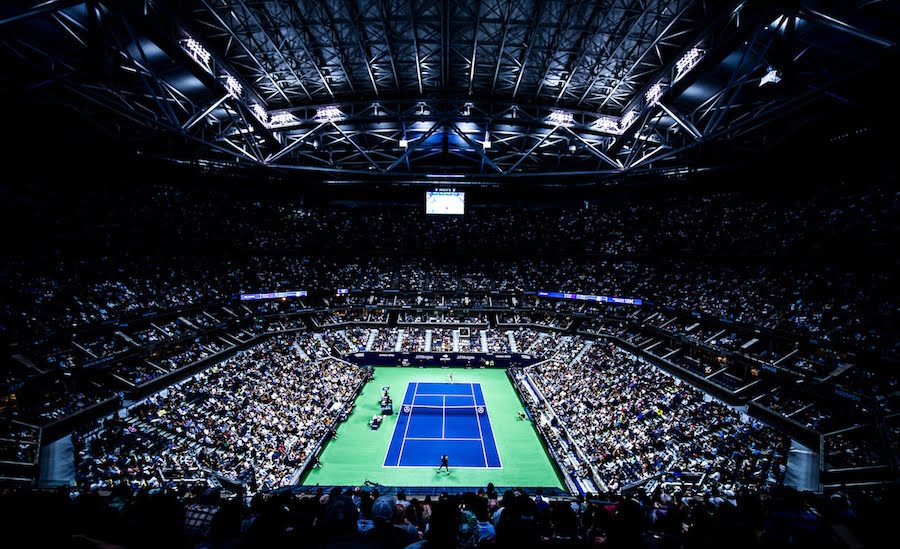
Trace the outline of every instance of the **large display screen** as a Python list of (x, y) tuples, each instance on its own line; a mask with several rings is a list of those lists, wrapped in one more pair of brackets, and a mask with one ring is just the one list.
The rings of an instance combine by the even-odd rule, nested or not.
[(460, 191), (426, 191), (426, 215), (463, 215), (465, 212), (465, 193)]
[(306, 297), (309, 293), (303, 289), (298, 291), (272, 292), (266, 293), (240, 294), (240, 300), (245, 301), (288, 298)]
[(642, 299), (636, 298), (626, 298), (611, 296), (602, 296), (583, 294), (570, 293), (546, 291), (537, 291), (538, 296), (565, 299), (571, 299), (609, 303), (636, 305), (642, 305)]

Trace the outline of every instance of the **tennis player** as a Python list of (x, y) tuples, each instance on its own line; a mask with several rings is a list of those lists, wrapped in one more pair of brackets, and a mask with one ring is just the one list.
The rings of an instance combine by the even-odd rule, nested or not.
[(452, 383), (454, 382), (454, 375), (452, 371), (449, 374), (449, 382)]
[(441, 465), (438, 470), (439, 473), (443, 469), (445, 469), (448, 475), (450, 474), (448, 463), (448, 456), (445, 454), (441, 456)]

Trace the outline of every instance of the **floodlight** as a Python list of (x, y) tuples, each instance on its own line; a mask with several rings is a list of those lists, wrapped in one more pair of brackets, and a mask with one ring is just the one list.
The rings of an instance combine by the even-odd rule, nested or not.
[(552, 123), (559, 126), (566, 126), (574, 124), (574, 117), (572, 113), (567, 112), (560, 110), (554, 110), (548, 115), (547, 119)]
[(335, 106), (328, 106), (317, 109), (316, 119), (331, 121), (340, 119), (344, 116), (342, 112)]
[(224, 85), (228, 94), (233, 98), (239, 99), (241, 95), (243, 90), (242, 86), (238, 80), (233, 76), (231, 74), (225, 73)]
[(630, 110), (623, 116), (620, 122), (620, 131), (624, 131), (638, 118), (639, 114), (637, 110)]
[(196, 62), (208, 69), (211, 57), (211, 54), (198, 42), (194, 38), (189, 38), (184, 41), (184, 46), (187, 51)]
[(599, 118), (593, 123), (593, 127), (598, 130), (609, 133), (620, 133), (620, 120), (609, 116), (604, 116)]
[(665, 90), (665, 85), (661, 82), (657, 82), (646, 92), (645, 97), (648, 106), (653, 106), (657, 104), (661, 98)]
[(679, 78), (691, 70), (703, 57), (703, 51), (696, 47), (693, 47), (680, 59), (676, 63), (676, 72)]
[(291, 124), (297, 121), (296, 117), (292, 113), (286, 112), (274, 113), (276, 114), (271, 115), (270, 126), (281, 126)]
[(768, 83), (778, 84), (781, 80), (781, 71), (771, 67), (770, 66), (767, 74), (763, 76), (760, 80), (759, 86), (761, 87)]
[(250, 106), (251, 110), (258, 120), (264, 124), (268, 124), (268, 114), (264, 107), (257, 102)]

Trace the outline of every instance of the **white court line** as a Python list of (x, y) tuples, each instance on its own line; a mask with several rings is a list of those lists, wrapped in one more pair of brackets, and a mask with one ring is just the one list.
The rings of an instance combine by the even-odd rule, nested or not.
[[(472, 394), (473, 402), (475, 403), (476, 407), (474, 411), (475, 415), (476, 422), (478, 426), (484, 460), (484, 467), (487, 468), (488, 466), (488, 461), (486, 453), (486, 447), (484, 441), (484, 437), (480, 421), (477, 410), (477, 401), (474, 390), (474, 384), (470, 382), (470, 387)], [(487, 410), (485, 406), (485, 411), (487, 414)]]
[(424, 396), (429, 397), (427, 396), (436, 397), (443, 397), (447, 396), (458, 397), (465, 397), (470, 395), (458, 394), (439, 394), (421, 393), (417, 393), (418, 394), (416, 396), (420, 397)]
[(428, 441), (479, 441), (483, 439), (477, 438), (430, 438), (414, 437), (410, 437), (405, 440)]
[(445, 432), (446, 412), (446, 396), (443, 397), (442, 410), (442, 424), (441, 439), (444, 439)]
[[(493, 436), (493, 428), (489, 413), (489, 410), (486, 403), (486, 399), (484, 393), (482, 394), (483, 400), (482, 407), (483, 405), (485, 409), (485, 413), (488, 423), (491, 428), (492, 438)], [(498, 468), (502, 468), (502, 460), (500, 456), (500, 451), (497, 445), (496, 438), (493, 438), (499, 464)], [(477, 408), (477, 397), (475, 400)], [(479, 421), (479, 428), (480, 426), (480, 419)], [(474, 392), (474, 386), (473, 388), (473, 394)]]
[[(502, 461), (499, 457), (499, 448), (498, 451), (498, 461), (501, 461), (500, 465), (496, 467), (490, 467), (487, 460), (484, 436), (478, 416), (477, 411), (478, 404), (474, 391), (474, 384), (470, 382), (470, 387), (471, 395), (454, 395), (417, 393), (420, 384), (416, 382), (414, 387), (413, 404), (410, 404), (410, 412), (407, 416), (407, 424), (404, 433), (399, 456), (397, 461), (397, 465), (383, 465), (384, 468), (416, 468), (433, 469), (434, 465), (401, 466), (403, 448), (404, 450), (406, 440), (437, 441), (445, 440), (450, 441), (480, 441), (483, 449), (484, 466), (454, 466), (454, 469), (503, 469)], [(420, 438), (417, 437), (411, 438), (406, 437), (411, 421), (412, 410), (416, 396), (440, 396), (445, 398), (449, 396), (463, 397), (470, 396), (473, 400), (473, 406), (475, 409), (476, 421), (479, 427), (480, 438), (448, 438), (444, 439)], [(387, 452), (391, 451), (389, 443)], [(486, 402), (484, 403), (485, 409), (487, 414)], [(491, 423), (488, 415), (488, 422)]]
[[(435, 469), (435, 466), (431, 465), (418, 465), (414, 466), (410, 465), (402, 466), (393, 466), (387, 465), (383, 468), (418, 468)], [(488, 469), (500, 469), (503, 467), (495, 467), (473, 466), (464, 466), (454, 465), (454, 469), (477, 469), (481, 470)]]
[[(413, 408), (410, 405), (410, 411), (407, 417), (407, 424), (404, 431), (403, 438), (400, 451), (397, 462), (397, 466), (399, 467), (402, 460), (402, 455), (406, 440), (407, 440), (406, 436), (411, 422), (412, 412)], [(413, 402), (415, 401), (416, 393), (418, 386), (417, 382), (414, 387)]]

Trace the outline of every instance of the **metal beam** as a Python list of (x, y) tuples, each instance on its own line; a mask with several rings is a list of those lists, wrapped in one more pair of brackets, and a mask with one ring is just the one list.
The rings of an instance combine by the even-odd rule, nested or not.
[(279, 151), (271, 155), (264, 160), (267, 163), (274, 161), (283, 156), (295, 148), (309, 137), (329, 123), (327, 121), (323, 121), (313, 128), (294, 140)]
[(675, 112), (661, 101), (656, 105), (672, 118), (676, 121), (676, 123), (686, 131), (696, 140), (699, 140), (703, 137), (694, 125)]
[(620, 169), (623, 167), (621, 163), (613, 159), (598, 149), (592, 144), (587, 141), (581, 136), (568, 127), (564, 127), (565, 130), (573, 136), (580, 142), (585, 145), (590, 152), (603, 161), (612, 166)]
[(643, 51), (639, 57), (631, 61), (628, 69), (623, 76), (619, 78), (614, 87), (601, 104), (599, 109), (603, 109), (611, 98), (615, 95), (619, 88), (641, 63), (646, 55), (651, 51), (667, 36), (670, 29), (684, 16), (691, 4), (688, 0), (682, 8), (669, 22), (662, 31), (658, 32), (650, 43)]
[(372, 65), (372, 56), (367, 44), (368, 42), (368, 36), (364, 26), (360, 22), (361, 15), (355, 0), (345, 0), (346, 7), (350, 15), (351, 24), (354, 30), (357, 46), (364, 59), (368, 75), (374, 91), (375, 95), (379, 96), (379, 91)]
[(398, 165), (406, 160), (411, 154), (415, 150), (439, 128), (443, 123), (443, 121), (435, 121), (433, 125), (423, 135), (416, 139), (412, 145), (408, 145), (406, 151), (390, 165), (385, 171), (388, 172), (394, 169)]
[(423, 87), (421, 65), (420, 60), (418, 39), (416, 22), (415, 7), (416, 5), (415, 0), (409, 0), (410, 18), (414, 55), (418, 85), (419, 93), (423, 94)]
[(355, 142), (333, 121), (331, 121), (331, 125), (346, 139), (348, 140), (353, 147), (357, 149), (362, 156), (370, 163), (375, 170), (381, 171), (380, 166), (368, 155), (366, 151)]
[[(633, 19), (619, 39), (615, 46), (608, 48), (609, 40), (605, 43), (603, 48), (605, 55), (598, 55), (589, 73), (592, 77), (589, 83), (586, 87), (577, 104), (582, 104), (585, 100), (604, 71), (601, 69), (601, 65), (605, 68), (610, 62), (617, 61), (614, 54), (619, 51), (642, 18), (649, 12), (653, 4), (648, 1), (642, 11)], [(623, 17), (619, 22), (619, 28), (615, 29), (618, 31), (626, 26), (627, 18)]]
[[(224, 31), (231, 36), (232, 40), (245, 51), (246, 55), (252, 60), (259, 70), (271, 83), (276, 91), (281, 94), (285, 101), (290, 102), (290, 100), (282, 88), (265, 67), (263, 67), (255, 55), (249, 48), (231, 28), (205, 0), (201, 0), (207, 9), (219, 23)], [(301, 82), (301, 88), (307, 96), (311, 99), (311, 95)]]
[(508, 0), (506, 3), (506, 10), (502, 24), (502, 35), (498, 51), (497, 60), (494, 72), (491, 88), (491, 93), (494, 93), (503, 57), (508, 36), (510, 15), (514, 2), (513, 0)]
[(475, 4), (474, 9), (476, 13), (476, 18), (473, 33), (473, 40), (472, 53), (470, 61), (469, 81), (468, 90), (468, 95), (472, 96), (473, 92), (474, 78), (476, 70), (478, 39), (480, 31), (481, 19), (481, 0), (475, 0)]
[[(171, 25), (162, 30), (141, 11), (135, 11), (136, 7), (126, 2), (122, 7), (132, 24), (173, 59), (181, 63), (187, 71), (218, 95), (228, 93), (221, 80), (206, 70), (202, 69), (175, 39), (171, 34)], [(249, 116), (251, 127), (262, 134), (270, 145), (280, 147), (281, 143), (275, 135), (263, 124), (254, 117)], [(209, 50), (216, 65), (225, 69), (236, 78), (240, 79), (240, 75), (234, 71), (213, 52)], [(184, 26), (176, 15), (163, 7), (162, 13), (168, 21), (173, 22), (184, 30)], [(249, 107), (244, 100), (229, 98), (231, 103), (238, 109), (249, 111)], [(263, 101), (259, 100), (251, 86), (243, 81), (244, 93), (253, 96), (260, 104), (264, 105)]]
[(389, 0), (381, 0), (379, 4), (385, 38), (385, 44), (388, 51), (388, 55), (394, 79), (396, 89), (399, 94), (401, 88), (401, 84), (395, 61), (396, 53), (390, 36), (392, 31), (390, 25), (389, 10), (392, 5)]
[[(554, 61), (559, 51), (563, 35), (569, 32), (573, 21), (573, 17), (579, 13), (584, 0), (578, 0), (574, 5), (570, 4), (566, 4), (566, 10), (560, 20), (559, 25), (551, 46), (548, 52), (541, 75), (536, 88), (535, 99), (539, 97)], [(595, 7), (593, 11), (596, 12), (599, 2), (594, 1)]]
[(484, 153), (483, 146), (479, 147), (480, 144), (471, 140), (454, 122), (450, 122), (450, 126), (456, 134), (460, 136), (464, 141), (472, 147), (475, 152), (479, 154), (483, 162), (486, 163), (496, 170), (500, 174), (504, 173), (502, 169)]
[[(339, 66), (347, 81), (347, 84), (350, 89), (350, 93), (356, 95), (353, 82), (355, 78), (347, 68), (349, 62), (346, 58), (347, 49), (344, 45), (343, 40), (337, 27), (334, 15), (335, 9), (328, 5), (327, 0), (320, 0), (319, 5), (321, 15), (328, 23), (328, 28), (332, 36), (333, 44), (336, 44), (337, 53), (335, 57)], [(299, 7), (295, 1), (290, 1), (289, 3), (299, 15)], [(344, 61), (348, 61), (347, 65)]]
[[(616, 0), (612, 0), (611, 5), (605, 6), (600, 0), (596, 1), (587, 25), (575, 48), (579, 53), (571, 63), (567, 63), (565, 71), (567, 75), (555, 100), (559, 102), (567, 89), (576, 73), (577, 68), (579, 67), (587, 55), (588, 45), (593, 43), (600, 34), (603, 28), (603, 23), (606, 19), (613, 11)], [(592, 27), (603, 7), (605, 7), (606, 11), (602, 20), (595, 28), (588, 39), (588, 29)]]
[(517, 74), (512, 96), (514, 99), (516, 96), (526, 69), (527, 63), (535, 42), (537, 32), (539, 28), (544, 6), (545, 4), (544, 0), (535, 0), (536, 5), (534, 17), (532, 20), (532, 26), (526, 38), (527, 42), (525, 52), (519, 64), (519, 70)]
[[(275, 25), (264, 26), (255, 11), (251, 10), (243, 0), (237, 0), (245, 12), (252, 18), (259, 28), (259, 30), (269, 43), (273, 46), (275, 55), (280, 59), (282, 64), (301, 87), (305, 88), (302, 78), (298, 75), (284, 54), (282, 46), (277, 43), (267, 29)], [(334, 97), (334, 93), (319, 66), (319, 61), (315, 58), (307, 47), (304, 41), (298, 38), (297, 42), (311, 63), (314, 69), (320, 78), (325, 88), (332, 97)], [(286, 15), (279, 1), (278, 6), (282, 13)], [(282, 36), (285, 41), (289, 38)]]
[(449, 71), (450, 59), (450, 20), (450, 14), (452, 3), (448, 0), (442, 0), (440, 6), (441, 28), (441, 87), (445, 89), (449, 88), (450, 82), (450, 75)]
[(823, 25), (849, 34), (884, 48), (896, 48), (896, 43), (890, 40), (864, 30), (822, 12), (809, 7), (805, 7), (800, 10), (801, 15), (813, 21)]
[(509, 173), (513, 173), (518, 166), (527, 158), (547, 139), (556, 132), (556, 130), (561, 126), (556, 126), (552, 129), (540, 139), (526, 152), (520, 157), (518, 161), (513, 164), (508, 170)]
[(86, 3), (86, 0), (48, 0), (23, 10), (18, 13), (3, 16), (0, 20), (0, 26), (12, 23), (24, 21), (34, 17), (66, 9), (76, 5)]
[(182, 131), (188, 131), (199, 122), (204, 119), (230, 97), (226, 94), (219, 99), (215, 101), (206, 109), (201, 113), (196, 115), (186, 122), (182, 127)]

